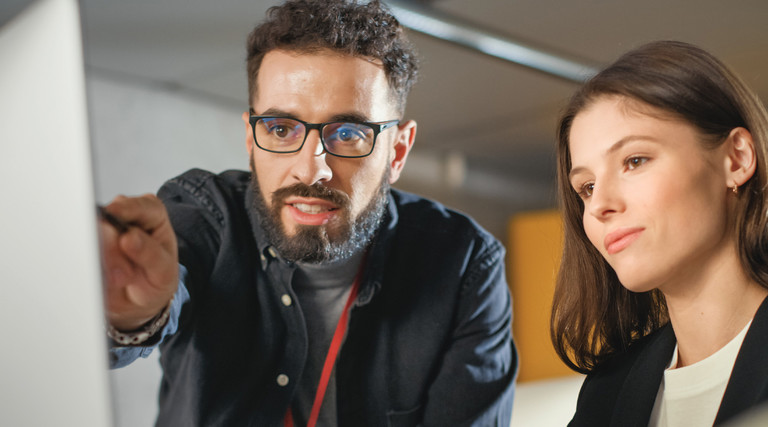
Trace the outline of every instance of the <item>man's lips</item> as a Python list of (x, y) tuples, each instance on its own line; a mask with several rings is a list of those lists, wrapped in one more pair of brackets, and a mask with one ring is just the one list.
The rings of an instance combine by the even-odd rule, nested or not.
[(327, 211), (332, 210), (324, 206), (317, 204), (294, 203), (291, 206), (305, 213), (312, 214), (316, 214)]
[(636, 240), (645, 229), (641, 227), (625, 227), (616, 230), (606, 235), (604, 242), (604, 246), (608, 254), (614, 254), (623, 250)]
[(326, 200), (313, 198), (301, 198), (293, 197), (285, 200), (285, 206), (287, 207), (292, 219), (299, 224), (306, 225), (323, 225), (329, 221), (336, 215), (339, 208), (334, 204)]

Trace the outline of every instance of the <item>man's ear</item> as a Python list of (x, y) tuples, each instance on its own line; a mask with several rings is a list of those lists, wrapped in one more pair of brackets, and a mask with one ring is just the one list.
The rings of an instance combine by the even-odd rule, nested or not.
[(253, 135), (250, 124), (249, 119), (250, 116), (248, 112), (244, 112), (241, 116), (245, 124), (245, 136), (246, 148), (248, 153), (251, 157), (254, 144)]
[(731, 131), (724, 144), (726, 144), (726, 187), (740, 186), (747, 182), (754, 174), (756, 167), (756, 157), (754, 143), (751, 133), (746, 129), (742, 127), (737, 127)]
[(398, 125), (397, 135), (392, 147), (392, 153), (390, 157), (390, 174), (389, 183), (394, 184), (399, 178), (406, 161), (408, 154), (412, 147), (415, 140), (417, 124), (414, 120), (409, 120)]

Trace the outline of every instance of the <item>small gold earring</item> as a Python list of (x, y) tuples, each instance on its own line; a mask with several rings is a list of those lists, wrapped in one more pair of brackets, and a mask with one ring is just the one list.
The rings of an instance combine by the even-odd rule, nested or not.
[(738, 194), (738, 186), (735, 182), (733, 186), (731, 189), (734, 194)]

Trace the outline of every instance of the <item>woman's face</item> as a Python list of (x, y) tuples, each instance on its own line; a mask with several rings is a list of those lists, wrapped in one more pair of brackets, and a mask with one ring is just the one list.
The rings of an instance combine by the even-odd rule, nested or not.
[(584, 202), (583, 226), (589, 239), (616, 272), (622, 284), (631, 291), (640, 292), (658, 288), (665, 292), (676, 284), (700, 279), (725, 256), (733, 256), (734, 245), (729, 231), (726, 199), (728, 191), (725, 143), (714, 149), (703, 149), (696, 128), (684, 121), (671, 118), (661, 110), (618, 96), (600, 97), (575, 117), (570, 133), (570, 148), (572, 167), (569, 177), (572, 186)]

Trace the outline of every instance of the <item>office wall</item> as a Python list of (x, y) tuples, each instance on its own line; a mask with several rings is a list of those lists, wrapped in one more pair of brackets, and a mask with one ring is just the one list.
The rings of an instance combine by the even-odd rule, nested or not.
[[(239, 117), (244, 110), (147, 82), (126, 80), (89, 71), (87, 82), (97, 201), (105, 203), (118, 194), (135, 195), (156, 191), (165, 180), (193, 167), (199, 167), (218, 172), (233, 168), (247, 168), (247, 154), (244, 143), (245, 126)], [(153, 353), (147, 360), (140, 360), (128, 367), (110, 372), (112, 387), (116, 427), (152, 427), (157, 412), (156, 399), (161, 374), (157, 354)]]
[(88, 93), (98, 201), (106, 202), (117, 194), (139, 194), (156, 191), (165, 180), (196, 166), (217, 172), (232, 168), (247, 169), (248, 161), (244, 139), (245, 126), (240, 117), (246, 107), (238, 108), (150, 82), (122, 80), (118, 77), (92, 72), (88, 73)]
[(549, 336), (549, 323), (556, 278), (562, 249), (562, 225), (559, 213), (556, 209), (521, 213), (512, 217), (509, 222), (508, 255), (508, 279), (513, 299), (514, 316), (513, 331), (520, 357), (520, 368), (518, 381), (523, 382), (562, 377), (575, 374), (557, 356)]

